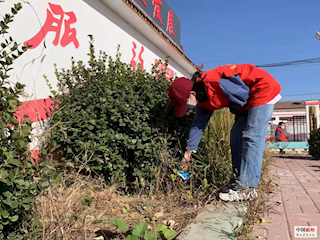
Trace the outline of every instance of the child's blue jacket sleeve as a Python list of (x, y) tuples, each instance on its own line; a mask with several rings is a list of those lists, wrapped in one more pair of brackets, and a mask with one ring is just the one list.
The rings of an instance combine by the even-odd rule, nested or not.
[(198, 146), (204, 131), (212, 115), (213, 111), (211, 111), (205, 108), (202, 108), (196, 107), (194, 120), (193, 121), (192, 127), (189, 134), (188, 145), (188, 149), (191, 150), (197, 150)]

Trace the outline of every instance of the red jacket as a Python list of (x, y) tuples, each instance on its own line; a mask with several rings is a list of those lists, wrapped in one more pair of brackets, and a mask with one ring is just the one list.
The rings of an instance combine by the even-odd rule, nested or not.
[[(230, 101), (225, 95), (220, 87), (219, 82), (223, 74), (227, 77), (238, 75), (249, 88), (250, 89), (248, 103), (239, 111), (241, 112), (245, 111), (249, 109), (263, 105), (267, 103), (276, 97), (280, 93), (281, 89), (280, 85), (269, 73), (264, 70), (254, 66), (250, 64), (241, 64), (237, 65), (232, 65), (220, 66), (216, 68), (206, 71), (201, 75), (206, 77), (204, 81), (206, 88), (206, 92), (209, 99), (206, 103), (198, 103), (198, 106), (202, 108), (206, 108), (213, 111), (219, 109), (230, 106)], [(196, 80), (200, 81), (201, 79)]]
[[(280, 127), (279, 126), (276, 130), (276, 134), (278, 130), (279, 131), (281, 132), (281, 133), (279, 137), (281, 140), (281, 141), (286, 142), (287, 140), (284, 133), (282, 128)], [(278, 142), (277, 138), (276, 139)]]

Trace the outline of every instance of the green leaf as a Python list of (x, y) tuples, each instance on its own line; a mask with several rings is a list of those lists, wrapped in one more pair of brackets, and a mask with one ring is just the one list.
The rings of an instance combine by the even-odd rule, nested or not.
[(208, 186), (208, 180), (205, 178), (203, 182), (203, 186), (206, 187)]
[(11, 207), (12, 200), (11, 202), (11, 200), (7, 198), (8, 199), (2, 200), (2, 202)]
[(0, 233), (3, 229), (3, 226), (4, 225), (0, 224)]
[(112, 225), (116, 226), (122, 233), (126, 233), (129, 229), (128, 225), (122, 220), (117, 218), (110, 218), (109, 221)]
[(42, 147), (41, 150), (41, 154), (46, 155), (47, 155), (47, 150), (46, 149)]
[(145, 233), (144, 238), (146, 240), (157, 240), (158, 236), (159, 238), (159, 233), (154, 231), (149, 231)]
[(137, 224), (135, 228), (133, 230), (132, 234), (138, 236), (138, 237), (142, 237), (147, 229), (147, 224), (145, 223), (140, 223), (138, 224)]
[(19, 216), (18, 215), (14, 215), (16, 216), (9, 217), (9, 220), (12, 222), (16, 222), (19, 218)]
[(7, 163), (15, 166), (20, 166), (21, 163), (19, 159), (8, 159)]
[[(23, 240), (24, 239), (23, 235), (19, 234), (15, 236), (15, 240)], [(42, 232), (42, 229), (41, 230)], [(40, 232), (40, 231), (39, 230), (39, 232)]]
[(28, 189), (30, 185), (30, 183), (23, 180), (19, 180), (18, 182), (19, 186), (20, 186), (25, 189)]
[(8, 102), (11, 107), (13, 107), (17, 106), (17, 101), (15, 100), (9, 100)]
[(159, 224), (157, 227), (158, 231), (161, 232), (166, 229), (168, 229), (168, 227), (167, 226), (163, 224)]
[(5, 196), (6, 198), (10, 198), (13, 194), (9, 191), (7, 191), (3, 193), (2, 192), (3, 196)]
[(22, 149), (23, 148), (27, 147), (28, 143), (22, 140), (18, 140), (17, 143), (18, 148)]
[(42, 182), (41, 184), (41, 188), (46, 188), (50, 186), (50, 182), (46, 181), (47, 182)]
[(40, 223), (40, 222), (38, 218), (33, 218), (35, 219), (32, 219), (31, 227), (33, 228), (41, 224)]
[(8, 175), (7, 171), (3, 170), (0, 170), (0, 179), (8, 177)]
[(168, 229), (163, 230), (162, 232), (164, 236), (167, 240), (171, 240), (175, 238), (177, 236), (177, 232), (173, 230), (166, 228)]
[(14, 174), (16, 178), (20, 176), (21, 172), (22, 171), (18, 168), (15, 168), (14, 170)]
[(124, 240), (139, 240), (139, 237), (135, 235), (131, 235), (127, 236)]
[(34, 202), (34, 198), (32, 197), (27, 197), (23, 199), (22, 202), (23, 203), (27, 204), (28, 203), (33, 203)]
[(11, 208), (15, 209), (16, 208), (18, 207), (19, 203), (16, 201), (11, 201), (10, 204)]
[(29, 204), (22, 204), (22, 205), (25, 210), (29, 210), (31, 207), (31, 205)]
[(24, 136), (26, 136), (30, 135), (30, 131), (28, 127), (24, 126), (25, 127), (22, 127), (21, 131)]
[(177, 175), (173, 174), (171, 174), (171, 177), (172, 181), (175, 181), (177, 177)]
[(3, 210), (1, 214), (3, 218), (8, 218), (10, 215), (8, 211), (4, 210), (4, 212)]
[(11, 107), (9, 107), (8, 109), (7, 107), (7, 112), (12, 113), (13, 113), (17, 111)]
[(8, 219), (6, 220), (2, 220), (2, 224), (4, 225), (8, 225), (10, 222)]

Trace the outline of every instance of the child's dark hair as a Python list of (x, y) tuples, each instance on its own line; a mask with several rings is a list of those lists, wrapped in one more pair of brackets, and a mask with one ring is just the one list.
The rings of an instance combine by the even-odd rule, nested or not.
[[(196, 98), (198, 102), (202, 103), (207, 101), (208, 99), (205, 89), (205, 85), (203, 81), (204, 80), (206, 76), (202, 77), (202, 72), (198, 71), (194, 73), (192, 78), (191, 81), (193, 82), (193, 86), (192, 91), (196, 92)], [(201, 80), (199, 81), (197, 81), (198, 78), (202, 78)]]
[(202, 73), (199, 71), (198, 71), (194, 73), (191, 80), (193, 83), (196, 83), (196, 80), (201, 77)]

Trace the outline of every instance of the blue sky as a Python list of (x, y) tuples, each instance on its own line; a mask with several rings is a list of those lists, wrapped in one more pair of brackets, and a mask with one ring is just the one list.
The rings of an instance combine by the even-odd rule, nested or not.
[[(220, 65), (229, 64), (250, 63), (255, 65), (312, 58), (320, 57), (320, 40), (315, 38), (315, 32), (320, 30), (320, 0), (309, 0), (304, 2), (300, 0), (254, 0), (237, 1), (233, 0), (166, 0), (180, 18), (181, 22), (181, 40), (185, 53), (193, 62), (199, 65), (203, 62), (206, 70)], [(282, 86), (283, 100), (309, 100), (320, 99), (320, 64), (308, 66), (291, 66), (265, 69), (275, 77)], [(319, 93), (318, 95), (290, 96), (286, 97), (286, 95), (306, 94)]]

